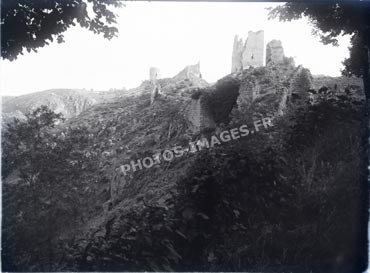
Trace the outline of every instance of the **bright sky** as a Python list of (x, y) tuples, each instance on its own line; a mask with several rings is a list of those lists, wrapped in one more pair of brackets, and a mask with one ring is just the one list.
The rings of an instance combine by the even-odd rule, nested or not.
[(126, 2), (126, 7), (117, 10), (119, 35), (110, 41), (81, 28), (70, 28), (65, 34), (65, 43), (61, 44), (53, 43), (40, 49), (35, 53), (25, 53), (12, 62), (1, 61), (1, 87), (2, 95), (18, 95), (55, 88), (70, 88), (102, 90), (113, 88), (133, 88), (149, 77), (149, 66), (160, 67), (161, 77), (172, 77), (187, 65), (200, 61), (202, 77), (211, 83), (230, 73), (232, 51), (234, 36), (237, 34), (245, 39), (249, 31), (256, 31), (261, 29), (265, 30), (265, 44), (272, 39), (278, 39), (282, 41), (286, 56), (294, 56), (297, 64), (302, 64), (311, 70), (312, 74), (322, 74), (334, 76), (340, 76), (341, 63), (348, 55), (349, 37), (343, 37), (340, 41), (340, 46), (322, 45), (317, 37), (312, 36), (311, 28), (305, 20), (283, 23), (276, 20), (268, 20), (266, 7), (277, 6), (273, 3), (211, 2), (194, 3), (178, 2)]

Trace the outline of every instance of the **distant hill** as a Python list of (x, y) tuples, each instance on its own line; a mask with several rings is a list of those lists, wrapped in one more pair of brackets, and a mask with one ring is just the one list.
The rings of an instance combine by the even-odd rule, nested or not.
[(7, 96), (2, 97), (2, 113), (3, 121), (7, 122), (9, 120), (14, 117), (19, 118), (23, 118), (25, 114), (42, 105), (46, 105), (55, 112), (63, 114), (65, 118), (70, 118), (76, 116), (86, 109), (98, 103), (106, 102), (116, 97), (123, 95), (126, 90), (108, 91), (92, 91), (68, 89), (52, 89), (50, 90), (42, 91), (15, 97)]

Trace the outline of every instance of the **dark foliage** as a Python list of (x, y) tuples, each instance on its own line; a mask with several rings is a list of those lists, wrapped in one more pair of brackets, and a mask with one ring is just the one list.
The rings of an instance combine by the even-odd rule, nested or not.
[(366, 227), (361, 217), (361, 209), (364, 199), (361, 191), (366, 173), (366, 169), (362, 164), (364, 147), (360, 139), (366, 131), (361, 128), (364, 104), (341, 96), (323, 96), (313, 105), (307, 104), (295, 110), (275, 125), (274, 138), (260, 136), (202, 153), (193, 172), (179, 184), (181, 194), (176, 211), (180, 220), (179, 228), (184, 237), (177, 250), (184, 259), (178, 269), (184, 271), (202, 270), (207, 271), (232, 271), (269, 270), (278, 271), (288, 269), (299, 272), (360, 272), (365, 266), (361, 250), (366, 250)]
[(191, 170), (180, 177), (172, 198), (166, 200), (161, 206), (147, 204), (145, 198), (136, 201), (137, 205), (119, 213), (105, 222), (105, 229), (65, 249), (71, 256), (66, 267), (72, 270), (117, 271), (249, 271), (258, 270), (278, 272), (360, 272), (364, 267), (361, 249), (366, 243), (366, 229), (361, 217), (361, 205), (364, 199), (361, 184), (366, 174), (362, 161), (363, 144), (361, 140), (364, 130), (362, 126), (364, 103), (344, 96), (322, 93), (316, 95), (314, 104), (302, 104), (274, 122), (274, 129), (203, 151), (198, 154)]
[[(92, 170), (96, 170), (95, 160), (86, 156), (84, 149), (89, 143), (82, 130), (75, 129), (68, 132), (62, 133), (54, 128), (56, 123), (62, 120), (61, 116), (42, 106), (26, 116), (24, 121), (16, 120), (8, 125), (2, 139), (2, 160), (5, 164), (2, 174), (4, 180), (3, 187), (2, 266), (5, 271), (28, 271), (33, 270), (52, 271), (56, 265), (56, 238), (63, 232), (80, 222), (89, 209), (84, 209), (83, 206), (92, 205), (89, 201), (95, 196), (91, 194), (95, 185), (89, 185), (86, 181), (93, 181)], [(19, 178), (12, 180), (11, 176)]]
[(363, 64), (363, 60), (367, 59), (366, 53), (367, 54), (366, 50), (363, 49), (363, 45), (367, 42), (363, 41), (364, 38), (359, 35), (353, 35), (351, 38), (350, 58), (347, 58), (344, 62), (345, 69), (343, 70), (343, 74), (346, 76), (350, 76), (354, 75), (360, 77), (365, 74), (363, 70), (364, 68)]
[[(63, 42), (63, 34), (68, 28), (77, 24), (82, 27), (94, 32), (98, 34), (103, 33), (105, 38), (110, 39), (114, 37), (118, 30), (113, 26), (116, 22), (116, 15), (109, 9), (111, 6), (118, 7), (122, 5), (120, 0), (39, 0), (3, 0), (1, 3), (1, 54), (2, 58), (12, 60), (16, 59), (19, 54), (23, 54), (23, 49), (35, 51), (39, 48), (47, 45), (55, 39), (59, 42)], [(87, 12), (90, 7), (92, 12)]]
[(370, 39), (370, 22), (368, 18), (370, 18), (370, 2), (366, 1), (343, 1), (339, 2), (331, 1), (325, 2), (289, 2), (281, 6), (276, 7), (270, 11), (270, 18), (277, 18), (282, 21), (287, 21), (296, 20), (306, 16), (315, 28), (311, 31), (316, 35), (320, 36), (321, 40), (324, 44), (338, 44), (337, 36), (348, 34), (352, 36), (350, 51), (350, 58), (344, 61), (345, 68), (343, 72), (344, 75), (353, 74), (359, 76), (363, 76), (365, 96), (370, 99), (370, 76), (369, 71)]

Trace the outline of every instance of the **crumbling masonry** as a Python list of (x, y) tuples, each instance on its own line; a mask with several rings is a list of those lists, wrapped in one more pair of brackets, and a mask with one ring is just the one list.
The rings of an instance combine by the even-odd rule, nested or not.
[[(248, 37), (243, 45), (243, 39), (238, 37), (238, 35), (235, 36), (234, 40), (232, 58), (232, 62), (231, 73), (238, 72), (251, 67), (260, 67), (264, 66), (264, 32), (265, 31), (261, 30), (256, 32), (248, 31)], [(273, 40), (266, 44), (266, 66), (273, 65), (278, 65), (286, 63), (289, 63), (294, 66), (294, 62), (293, 58), (289, 58), (285, 57), (283, 48), (280, 40)]]
[(235, 35), (234, 42), (232, 60), (232, 73), (237, 72), (250, 67), (258, 67), (263, 66), (264, 48), (264, 32), (265, 31), (261, 30), (256, 32), (250, 31), (248, 33), (248, 37), (243, 46), (243, 39)]

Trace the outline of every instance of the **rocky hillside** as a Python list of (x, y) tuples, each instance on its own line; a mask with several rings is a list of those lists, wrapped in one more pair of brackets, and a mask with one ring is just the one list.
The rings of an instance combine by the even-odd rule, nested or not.
[(122, 164), (132, 161), (177, 145), (185, 145), (205, 134), (213, 133), (222, 128), (238, 121), (241, 116), (247, 116), (246, 111), (254, 112), (246, 122), (265, 117), (273, 118), (283, 114), (292, 98), (292, 94), (303, 93), (312, 87), (312, 78), (308, 70), (301, 67), (287, 67), (287, 71), (282, 73), (275, 67), (244, 70), (240, 73), (229, 75), (221, 79), (214, 86), (209, 86), (205, 81), (198, 77), (177, 77), (157, 80), (161, 88), (161, 93), (152, 104), (150, 99), (153, 85), (150, 81), (144, 81), (140, 87), (130, 91), (136, 95), (119, 98), (107, 103), (93, 105), (77, 116), (68, 120), (62, 127), (65, 133), (74, 128), (84, 128), (92, 142), (90, 152), (100, 156), (100, 166), (104, 166), (104, 173), (110, 180), (123, 179), (118, 184), (127, 187), (135, 187), (140, 184), (134, 174), (122, 178), (121, 171)]
[[(310, 95), (309, 90), (313, 88), (313, 78), (307, 69), (288, 64), (245, 70), (225, 77), (209, 88), (196, 77), (190, 79), (185, 77), (159, 80), (163, 94), (151, 105), (150, 100), (151, 82), (144, 82), (138, 96), (119, 100), (108, 104), (94, 106), (77, 117), (69, 121), (68, 126), (86, 126), (94, 142), (94, 152), (102, 156), (99, 165), (109, 183), (104, 190), (111, 191), (97, 216), (91, 218), (79, 234), (82, 240), (75, 250), (90, 253), (79, 261), (85, 270), (112, 269), (120, 269), (120, 261), (113, 259), (113, 263), (106, 263), (101, 256), (106, 255), (98, 249), (99, 236), (112, 238), (130, 233), (127, 220), (132, 215), (145, 215), (152, 208), (158, 208), (155, 214), (160, 211), (168, 211), (161, 221), (170, 220), (177, 212), (190, 221), (194, 217), (208, 221), (209, 212), (201, 211), (196, 217), (192, 208), (189, 212), (185, 205), (175, 202), (176, 198), (182, 198), (182, 184), (194, 178), (194, 172), (203, 160), (209, 160), (210, 155), (186, 153), (181, 157), (169, 162), (163, 161), (163, 151), (179, 146), (185, 147), (205, 136), (216, 134), (223, 128), (229, 128), (243, 124), (250, 124), (254, 121), (265, 117), (276, 118), (287, 112), (289, 107), (309, 99)], [(133, 173), (132, 162), (162, 153), (161, 163), (151, 168), (142, 167)], [(176, 250), (172, 254), (170, 246), (164, 246), (170, 248), (153, 261), (152, 267), (148, 264), (147, 270), (162, 269), (160, 259), (167, 255), (176, 263)], [(249, 140), (257, 145), (261, 145), (260, 141), (266, 137), (269, 132), (261, 132), (258, 138)], [(115, 253), (116, 242), (107, 243), (103, 246)], [(142, 234), (161, 232), (141, 227)], [(137, 270), (136, 266), (127, 262), (128, 269)], [(125, 165), (131, 165), (131, 170), (125, 175)], [(284, 183), (280, 182), (286, 191), (290, 191)], [(176, 270), (190, 269), (192, 267), (180, 267)], [(177, 236), (187, 232), (180, 229)], [(272, 191), (273, 196), (281, 193)], [(219, 153), (226, 152), (220, 148)], [(193, 263), (201, 262), (193, 259)]]
[[(23, 214), (5, 215), (4, 220), (9, 228), (5, 233), (8, 253), (17, 253), (15, 257), (9, 254), (7, 267), (20, 271), (32, 265), (31, 271), (246, 271), (252, 270), (310, 272), (352, 272), (355, 256), (353, 244), (357, 239), (361, 173), (359, 157), (361, 99), (347, 94), (345, 99), (336, 97), (346, 93), (328, 83), (324, 92), (319, 92), (310, 71), (286, 62), (257, 68), (250, 68), (227, 75), (211, 86), (200, 77), (199, 65), (189, 66), (173, 78), (146, 81), (123, 97), (115, 97), (103, 103), (81, 95), (71, 104), (49, 105), (52, 109), (72, 113), (66, 122), (53, 129), (48, 146), (48, 153), (59, 155), (65, 150), (67, 160), (50, 163), (50, 167), (66, 165), (64, 171), (54, 172), (59, 182), (49, 188), (59, 187), (56, 195), (62, 199), (73, 195), (72, 201), (65, 206), (62, 200), (56, 212), (50, 205), (50, 191), (42, 197), (42, 206), (50, 209), (50, 215), (28, 220), (32, 212), (29, 206), (12, 207), (18, 202), (6, 202), (8, 210), (28, 210)], [(14, 233), (23, 231), (11, 229), (13, 223), (23, 223), (25, 229), (55, 215), (62, 217), (52, 228), (53, 239), (34, 241), (11, 240)], [(15, 186), (5, 180), (7, 200), (21, 200), (12, 195)], [(41, 166), (39, 177), (50, 181), (49, 169)], [(44, 234), (45, 230), (38, 226), (31, 231)], [(69, 101), (67, 92), (61, 101)], [(33, 249), (23, 253), (18, 249)], [(341, 223), (355, 223), (352, 227)]]

